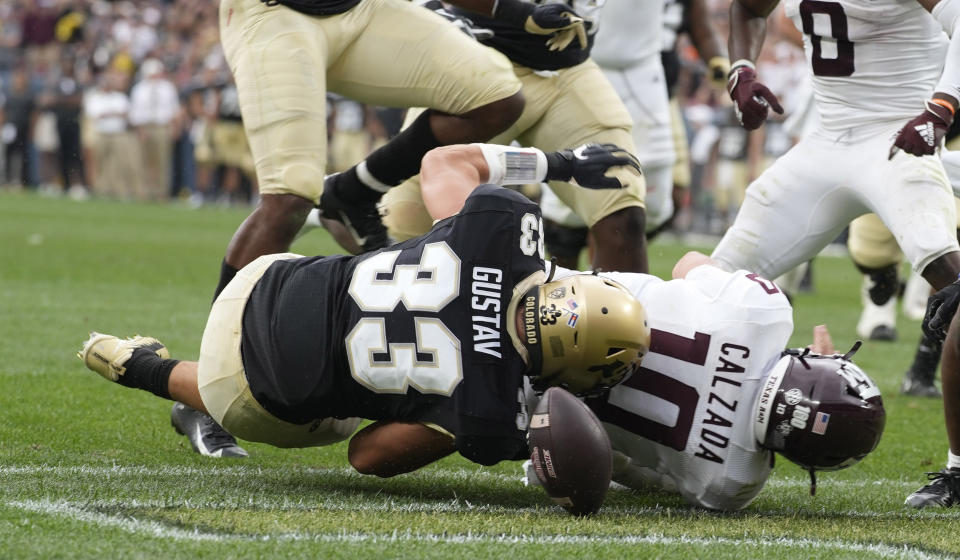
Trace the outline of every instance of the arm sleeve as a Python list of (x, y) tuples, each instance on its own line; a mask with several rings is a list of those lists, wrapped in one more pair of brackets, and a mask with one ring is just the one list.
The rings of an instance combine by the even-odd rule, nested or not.
[(951, 39), (944, 64), (943, 72), (939, 81), (935, 87), (935, 91), (945, 93), (960, 101), (960, 0), (941, 0), (932, 10), (932, 14), (942, 26)]

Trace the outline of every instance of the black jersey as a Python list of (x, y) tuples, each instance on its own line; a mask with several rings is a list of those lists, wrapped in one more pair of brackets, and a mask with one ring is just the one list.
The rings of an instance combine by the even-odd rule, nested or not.
[[(507, 331), (507, 309), (515, 286), (543, 268), (540, 213), (538, 206), (511, 190), (488, 185), (474, 190), (459, 214), (435, 225), (428, 234), (382, 250), (355, 257), (309, 257), (273, 263), (251, 294), (244, 313), (242, 336), (243, 363), (253, 396), (269, 413), (299, 425), (329, 416), (435, 423), (454, 435), (462, 454), (485, 464), (513, 457), (524, 446), (525, 419), (520, 405), (523, 376), (526, 368)], [(482, 460), (463, 451), (464, 443), (507, 439), (509, 450), (493, 458), (478, 449)]]
[(305, 14), (316, 16), (324, 16), (340, 14), (349, 10), (361, 2), (363, 0), (260, 0), (266, 4), (271, 5), (280, 4)]
[(586, 48), (580, 48), (579, 43), (575, 40), (562, 51), (550, 51), (546, 44), (550, 36), (527, 33), (523, 28), (517, 28), (513, 24), (454, 7), (448, 8), (448, 10), (472, 21), (476, 27), (490, 29), (493, 33), (492, 37), (480, 41), (505, 55), (514, 63), (537, 70), (557, 70), (574, 66), (587, 60), (593, 45), (596, 28), (595, 23), (582, 11), (590, 8), (576, 5), (576, 0), (535, 0), (537, 4), (558, 2), (568, 4), (586, 20), (588, 43)]

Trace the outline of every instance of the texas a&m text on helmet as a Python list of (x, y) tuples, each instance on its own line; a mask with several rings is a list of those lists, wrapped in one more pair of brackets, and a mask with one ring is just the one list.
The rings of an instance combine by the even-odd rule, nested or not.
[(807, 470), (839, 470), (859, 462), (878, 445), (885, 423), (885, 412), (879, 389), (864, 371), (846, 357), (839, 355), (826, 356), (808, 352), (789, 351), (779, 360), (764, 383), (758, 398), (754, 416), (755, 437), (764, 447), (778, 452)]

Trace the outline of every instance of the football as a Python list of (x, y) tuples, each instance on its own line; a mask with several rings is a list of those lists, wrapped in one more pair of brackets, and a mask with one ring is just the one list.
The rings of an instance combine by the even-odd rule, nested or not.
[(566, 390), (558, 387), (550, 387), (545, 393), (532, 414), (528, 434), (528, 443), (533, 469), (550, 498), (574, 515), (588, 515), (597, 512), (602, 504), (612, 477), (612, 454), (610, 440), (594, 413), (582, 402)]

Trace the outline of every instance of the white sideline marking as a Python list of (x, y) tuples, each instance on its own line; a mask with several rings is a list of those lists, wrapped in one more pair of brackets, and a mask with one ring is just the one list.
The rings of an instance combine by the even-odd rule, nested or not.
[(385, 534), (353, 532), (319, 533), (284, 533), (253, 536), (180, 529), (155, 521), (145, 521), (125, 515), (113, 515), (92, 511), (67, 501), (15, 501), (7, 504), (31, 512), (57, 515), (104, 527), (114, 527), (129, 532), (160, 538), (194, 541), (309, 541), (327, 543), (406, 543), (419, 542), (453, 544), (478, 543), (503, 544), (562, 544), (585, 545), (608, 544), (638, 545), (642, 544), (661, 545), (742, 545), (864, 552), (876, 554), (882, 557), (927, 560), (946, 558), (905, 546), (856, 543), (834, 540), (820, 540), (801, 538), (747, 538), (668, 536), (658, 533), (641, 536), (548, 535), (540, 536), (472, 533), (461, 534), (421, 533), (408, 531)]

